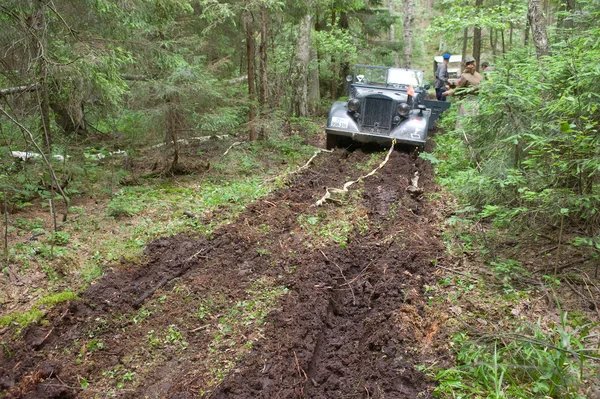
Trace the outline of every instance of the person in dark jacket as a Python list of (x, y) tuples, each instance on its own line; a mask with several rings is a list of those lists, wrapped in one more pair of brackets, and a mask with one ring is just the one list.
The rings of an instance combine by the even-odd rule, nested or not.
[(435, 73), (436, 80), (434, 86), (436, 92), (436, 96), (437, 100), (442, 101), (446, 101), (446, 97), (442, 93), (446, 91), (449, 87), (448, 82), (449, 77), (448, 72), (448, 65), (451, 54), (446, 53), (442, 55), (443, 61), (438, 67)]

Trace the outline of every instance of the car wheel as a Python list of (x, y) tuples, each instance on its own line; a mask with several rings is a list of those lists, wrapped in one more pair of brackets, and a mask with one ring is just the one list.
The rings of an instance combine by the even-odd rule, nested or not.
[(336, 148), (338, 144), (338, 136), (331, 134), (327, 134), (326, 137), (326, 149), (330, 150)]

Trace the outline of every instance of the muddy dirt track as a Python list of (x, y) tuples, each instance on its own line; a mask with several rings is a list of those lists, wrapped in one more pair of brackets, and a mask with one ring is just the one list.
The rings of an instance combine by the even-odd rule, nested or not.
[[(217, 230), (211, 238), (177, 236), (157, 240), (147, 247), (148, 263), (141, 265), (119, 264), (83, 293), (81, 300), (55, 308), (44, 323), (25, 330), (20, 341), (2, 349), (0, 356), (0, 397), (15, 398), (305, 398), (431, 398), (434, 383), (418, 370), (418, 365), (443, 364), (449, 359), (440, 327), (444, 320), (443, 309), (427, 306), (427, 285), (435, 282), (435, 262), (444, 262), (444, 247), (440, 240), (438, 206), (428, 194), (436, 193), (431, 164), (410, 154), (394, 150), (386, 167), (350, 189), (349, 200), (313, 207), (328, 187), (341, 187), (345, 181), (366, 174), (355, 166), (366, 162), (371, 153), (338, 151), (319, 155), (309, 169), (293, 177), (286, 187), (248, 206), (236, 221)], [(353, 225), (343, 245), (309, 235), (300, 223), (352, 212)], [(406, 190), (416, 170), (424, 195), (412, 195)]]

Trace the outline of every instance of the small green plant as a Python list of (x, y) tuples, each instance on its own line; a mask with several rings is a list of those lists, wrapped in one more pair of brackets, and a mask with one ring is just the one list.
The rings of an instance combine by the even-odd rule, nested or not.
[(126, 383), (129, 383), (133, 381), (136, 374), (136, 372), (125, 369), (123, 365), (117, 365), (114, 369), (110, 370), (106, 370), (102, 371), (102, 375), (114, 381), (113, 383), (116, 383), (116, 388), (123, 389)]
[(152, 315), (152, 313), (151, 311), (144, 308), (141, 308), (138, 313), (133, 318), (133, 322), (136, 324), (140, 323)]
[(85, 390), (89, 385), (89, 381), (86, 378), (82, 377), (78, 377), (81, 388), (81, 389)]
[(88, 352), (92, 352), (104, 349), (104, 343), (101, 341), (97, 339), (93, 339), (86, 344), (86, 348)]
[(67, 233), (63, 231), (56, 231), (58, 232), (54, 232), (50, 238), (50, 242), (54, 244), (55, 245), (63, 246), (68, 244), (70, 239), (70, 235)]
[(490, 262), (490, 266), (496, 275), (501, 278), (504, 286), (505, 291), (511, 291), (512, 289), (511, 283), (513, 280), (518, 281), (520, 276), (521, 277), (528, 274), (526, 271), (518, 261), (510, 259), (498, 259), (498, 260)]
[(581, 399), (579, 389), (582, 383), (589, 377), (596, 374), (597, 362), (600, 354), (592, 342), (597, 335), (598, 323), (594, 324), (589, 323), (580, 325), (574, 328), (569, 326), (566, 312), (561, 314), (561, 323), (554, 326), (550, 332), (545, 332), (540, 324), (525, 327), (512, 334), (505, 334), (485, 340), (475, 340), (463, 333), (455, 335), (453, 342), (457, 352), (457, 367), (439, 371), (436, 376), (439, 384), (435, 391), (437, 397), (473, 398), (477, 397), (498, 399), (503, 398), (520, 398), (543, 399), (550, 397), (558, 398)]

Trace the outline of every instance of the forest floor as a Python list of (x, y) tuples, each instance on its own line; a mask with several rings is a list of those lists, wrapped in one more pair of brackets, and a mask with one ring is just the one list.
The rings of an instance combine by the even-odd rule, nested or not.
[[(286, 183), (245, 206), (243, 210), (205, 234), (180, 233), (149, 242), (140, 261), (116, 259), (89, 285), (83, 284), (70, 299), (48, 308), (38, 321), (20, 329), (17, 322), (0, 329), (0, 397), (13, 398), (383, 398), (432, 398), (435, 383), (427, 369), (448, 367), (454, 363), (450, 337), (466, 320), (483, 329), (508, 323), (506, 316), (536, 318), (553, 309), (544, 295), (533, 294), (528, 298), (488, 298), (476, 272), (482, 266), (468, 250), (454, 257), (444, 241), (444, 221), (454, 210), (450, 198), (435, 184), (432, 164), (409, 152), (392, 151), (385, 166), (321, 207), (315, 205), (328, 188), (342, 188), (345, 182), (363, 177), (383, 161), (387, 152), (366, 150), (322, 152), (304, 170), (285, 176)], [(202, 214), (179, 215), (193, 220), (195, 226), (212, 225), (219, 209)], [(27, 295), (14, 295), (11, 303), (27, 303)], [(418, 171), (418, 190), (410, 189)], [(540, 252), (540, 243), (532, 244), (531, 253)], [(209, 151), (221, 154), (225, 148), (217, 146)], [(118, 217), (115, 223), (134, 223)], [(99, 207), (95, 202), (79, 206)]]

